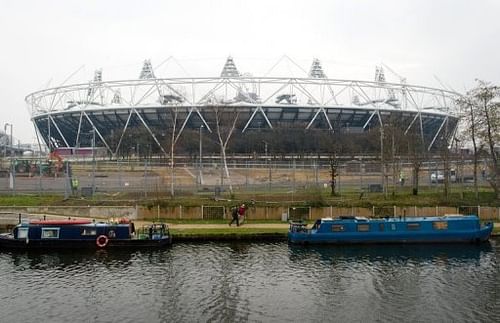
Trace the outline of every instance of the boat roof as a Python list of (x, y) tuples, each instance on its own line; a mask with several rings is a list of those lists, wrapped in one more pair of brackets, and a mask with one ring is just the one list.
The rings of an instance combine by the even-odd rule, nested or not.
[(69, 225), (92, 226), (129, 226), (130, 222), (126, 223), (104, 222), (96, 222), (92, 220), (84, 219), (52, 219), (48, 220), (32, 220), (28, 222), (23, 222), (20, 224), (21, 226), (34, 225), (46, 225), (65, 226)]
[(453, 221), (477, 219), (477, 215), (448, 214), (443, 216), (435, 216), (403, 217), (372, 218), (353, 216), (341, 216), (335, 219), (330, 217), (321, 219), (321, 222), (345, 221), (364, 222), (388, 222), (411, 221)]
[(83, 219), (50, 219), (48, 220), (32, 220), (28, 223), (30, 224), (39, 225), (76, 225), (89, 224), (93, 222), (91, 220)]

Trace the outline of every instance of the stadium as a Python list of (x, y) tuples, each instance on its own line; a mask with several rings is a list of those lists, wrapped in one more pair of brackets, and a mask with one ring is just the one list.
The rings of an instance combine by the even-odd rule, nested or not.
[[(96, 147), (111, 157), (125, 156), (131, 153), (169, 155), (174, 148), (177, 153), (196, 155), (202, 140), (204, 153), (220, 153), (222, 147), (232, 153), (260, 153), (268, 149), (280, 154), (329, 153), (336, 149), (347, 151), (351, 149), (377, 154), (380, 135), (389, 127), (397, 127), (400, 135), (408, 135), (419, 139), (425, 150), (430, 151), (443, 141), (448, 142), (457, 129), (458, 115), (455, 103), (460, 94), (450, 90), (407, 84), (404, 78), (395, 83), (386, 81), (385, 71), (390, 67), (377, 66), (374, 81), (328, 78), (319, 60), (315, 58), (303, 77), (254, 76), (240, 73), (233, 57), (228, 57), (218, 77), (173, 77), (156, 75), (150, 60), (145, 61), (137, 79), (104, 80), (102, 70), (97, 70), (90, 82), (53, 87), (29, 94), (25, 99), (38, 137), (49, 149), (74, 154)], [(343, 141), (345, 148), (331, 148)]]

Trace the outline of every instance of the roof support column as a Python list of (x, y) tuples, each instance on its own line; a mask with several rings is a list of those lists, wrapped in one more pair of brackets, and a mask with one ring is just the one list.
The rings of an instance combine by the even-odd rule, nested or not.
[(273, 129), (272, 125), (269, 120), (262, 108), (261, 106), (258, 106), (253, 112), (242, 131), (242, 133), (245, 132), (248, 127), (258, 111), (260, 111), (262, 114), (267, 123), (271, 130), (272, 129)]
[(53, 124), (55, 125), (56, 129), (63, 140), (66, 146), (66, 147), (70, 147), (67, 142), (67, 141), (62, 133), (59, 128), (57, 124), (53, 118), (51, 117), (53, 116), (48, 115)]
[(112, 151), (102, 135), (101, 134), (99, 130), (96, 127), (90, 118), (86, 113), (87, 112), (83, 112), (85, 116), (89, 122), (92, 126), (92, 127), (96, 132), (101, 140), (104, 144), (110, 153), (113, 154), (113, 151)]
[(133, 110), (135, 113), (139, 118), (143, 124), (154, 140), (158, 146), (162, 151), (165, 155), (166, 157), (167, 155), (167, 153), (166, 152), (159, 142), (154, 134), (146, 123), (142, 117), (134, 107)]
[(432, 147), (434, 143), (442, 129), (445, 124), (448, 120), (448, 116), (447, 116), (443, 119), (443, 123), (442, 121), (441, 125), (435, 135), (433, 139), (428, 148), (428, 150), (429, 152)]

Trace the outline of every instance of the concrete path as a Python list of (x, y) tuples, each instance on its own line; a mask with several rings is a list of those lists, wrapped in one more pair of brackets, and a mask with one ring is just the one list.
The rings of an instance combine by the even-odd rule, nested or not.
[[(228, 224), (169, 224), (169, 227), (173, 229), (188, 229), (203, 228), (210, 229), (229, 228)], [(239, 227), (234, 224), (230, 227), (235, 228), (259, 228), (280, 229), (287, 229), (289, 225), (286, 223), (280, 224), (282, 223), (245, 223)]]

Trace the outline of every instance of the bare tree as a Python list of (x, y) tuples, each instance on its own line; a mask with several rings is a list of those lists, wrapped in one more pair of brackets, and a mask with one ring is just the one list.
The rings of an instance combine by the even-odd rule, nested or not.
[(330, 182), (331, 192), (330, 196), (336, 196), (336, 178), (338, 175), (338, 159), (336, 155), (335, 154), (331, 154), (329, 158), (330, 172), (330, 177), (331, 181)]
[(444, 134), (442, 140), (441, 148), (442, 156), (444, 164), (444, 193), (445, 199), (448, 199), (449, 195), (450, 187), (450, 181), (449, 183), (450, 175), (450, 152), (448, 140), (449, 136), (449, 126), (448, 117), (445, 122), (445, 129)]
[(500, 141), (500, 87), (491, 85), (483, 81), (478, 81), (479, 85), (472, 91), (479, 104), (480, 110), (479, 119), (480, 131), (480, 135), (488, 148), (490, 157), (490, 175), (491, 173), (490, 183), (493, 188), (498, 199), (500, 199), (500, 175), (499, 154), (494, 145)]
[[(476, 117), (476, 113), (474, 107), (473, 101), (469, 96), (464, 96), (458, 99), (457, 103), (458, 103), (462, 110), (462, 114), (463, 128), (462, 132), (460, 136), (465, 138), (470, 136), (472, 142), (473, 154), (473, 166), (474, 188), (475, 196), (477, 200), (479, 198), (478, 187), (478, 174), (479, 152), (477, 133)], [(462, 178), (463, 181), (463, 175)]]
[[(221, 160), (223, 164), (223, 169), (225, 176), (229, 182), (229, 189), (232, 194), (233, 190), (229, 172), (227, 164), (226, 153), (228, 144), (234, 132), (239, 116), (239, 111), (236, 107), (230, 110), (227, 106), (215, 105), (212, 108), (215, 118), (215, 126), (217, 138), (219, 145), (221, 157)], [(223, 185), (224, 173), (221, 177), (221, 185)]]
[(408, 149), (408, 156), (412, 166), (413, 190), (412, 188), (413, 195), (418, 195), (419, 189), (419, 181), (420, 171), (424, 161), (426, 157), (424, 144), (423, 139), (420, 134), (416, 125), (411, 128), (414, 130), (408, 132), (405, 137)]
[(477, 135), (476, 139), (487, 147), (489, 157), (490, 175), (489, 182), (495, 192), (497, 198), (500, 199), (500, 165), (498, 147), (495, 147), (496, 143), (500, 142), (500, 87), (492, 85), (484, 81), (478, 80), (478, 85), (467, 93), (464, 99), (467, 104), (470, 108), (470, 114), (474, 117), (470, 121), (474, 123), (474, 128)]
[(182, 127), (180, 125), (179, 114), (179, 110), (178, 106), (174, 105), (175, 106), (170, 107), (170, 121), (169, 123), (170, 127), (167, 127), (167, 131), (170, 135), (168, 144), (170, 152), (170, 178), (171, 176), (170, 183), (170, 192), (171, 196), (175, 196), (175, 148), (180, 136), (182, 131)]
[[(399, 138), (403, 138), (404, 132), (401, 126), (401, 121), (398, 117), (393, 116), (386, 121), (384, 135), (385, 135), (383, 147), (384, 147), (384, 152), (383, 150), (385, 164), (384, 166), (387, 170), (387, 165), (390, 165), (391, 169), (392, 177), (392, 192), (393, 196), (396, 193), (397, 181), (399, 177), (401, 169), (400, 161), (400, 157), (402, 145), (402, 140), (399, 140)], [(385, 179), (385, 185), (389, 186), (388, 185), (388, 175), (386, 172)]]

